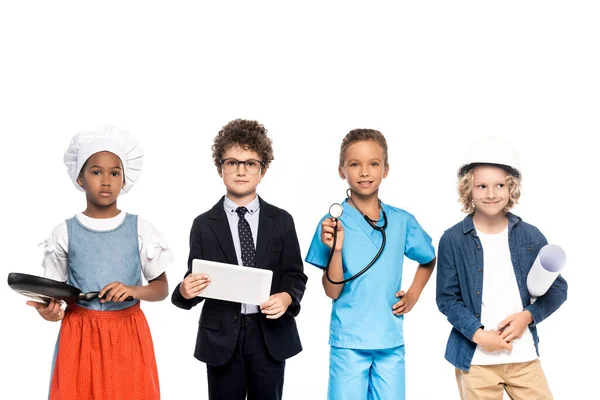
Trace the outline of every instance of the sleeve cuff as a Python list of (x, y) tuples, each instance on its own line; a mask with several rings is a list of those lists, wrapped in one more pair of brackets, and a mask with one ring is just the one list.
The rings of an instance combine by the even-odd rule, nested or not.
[(537, 315), (535, 303), (533, 303), (526, 307), (525, 308), (524, 310), (528, 311), (531, 313), (532, 317), (532, 322), (529, 326), (533, 327), (537, 325), (540, 321), (541, 322), (538, 316)]
[(474, 341), (473, 340), (474, 335), (478, 329), (483, 328), (483, 326), (480, 321), (477, 320), (469, 324), (463, 333), (470, 341)]

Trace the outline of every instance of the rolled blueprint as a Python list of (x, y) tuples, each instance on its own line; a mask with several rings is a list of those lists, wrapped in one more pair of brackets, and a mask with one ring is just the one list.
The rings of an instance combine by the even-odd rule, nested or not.
[(563, 249), (559, 245), (548, 244), (541, 249), (527, 277), (527, 284), (528, 290), (531, 296), (536, 298), (545, 294), (558, 276), (560, 272), (564, 267), (566, 262), (566, 255)]

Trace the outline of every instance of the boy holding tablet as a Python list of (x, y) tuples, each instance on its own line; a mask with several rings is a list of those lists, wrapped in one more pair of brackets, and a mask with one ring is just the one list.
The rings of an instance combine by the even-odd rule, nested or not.
[[(172, 295), (172, 303), (183, 309), (190, 309), (204, 300), (194, 356), (207, 364), (209, 399), (241, 399), (282, 399), (285, 360), (299, 353), (302, 349), (294, 318), (299, 312), (307, 278), (303, 272), (303, 263), (292, 217), (285, 211), (267, 203), (257, 195), (256, 190), (273, 158), (272, 144), (265, 128), (256, 121), (236, 119), (225, 125), (214, 139), (213, 159), (226, 188), (226, 195), (211, 209), (196, 218), (191, 229), (188, 268), (184, 279), (175, 289)], [(259, 306), (200, 297), (201, 293), (211, 283), (208, 275), (191, 275), (194, 258), (272, 270), (271, 298)]]

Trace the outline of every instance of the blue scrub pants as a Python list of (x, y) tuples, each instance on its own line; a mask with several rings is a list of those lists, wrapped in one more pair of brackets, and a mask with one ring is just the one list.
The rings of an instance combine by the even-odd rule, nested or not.
[(342, 348), (331, 346), (330, 355), (330, 370), (328, 392), (328, 399), (332, 400), (363, 399), (374, 400), (378, 399), (387, 400), (405, 400), (405, 346), (380, 350), (361, 350)]

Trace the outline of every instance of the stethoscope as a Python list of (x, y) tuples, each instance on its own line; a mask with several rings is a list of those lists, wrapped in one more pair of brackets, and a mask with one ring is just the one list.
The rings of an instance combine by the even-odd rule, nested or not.
[(341, 204), (335, 203), (331, 205), (329, 211), (330, 217), (334, 219), (335, 223), (333, 237), (333, 242), (327, 264), (325, 268), (325, 275), (328, 281), (333, 284), (344, 284), (357, 278), (369, 270), (378, 259), (384, 250), (386, 242), (386, 235), (385, 230), (387, 226), (387, 216), (381, 205), (381, 201), (378, 201), (383, 214), (384, 223), (381, 227), (377, 225), (377, 221), (373, 220), (363, 213), (350, 196), (350, 189), (346, 191), (347, 199), (352, 205), (364, 218), (369, 225), (375, 230), (381, 232), (382, 236), (382, 243), (377, 253), (368, 265), (355, 275), (341, 281), (333, 281), (330, 277), (328, 272), (330, 264), (334, 254), (337, 240), (337, 227), (339, 218), (343, 215), (343, 208)]

